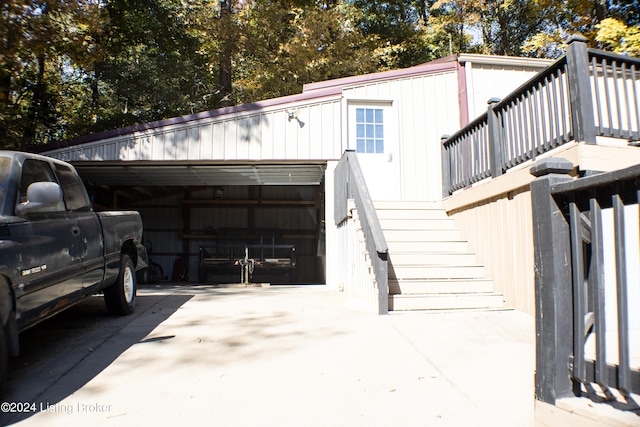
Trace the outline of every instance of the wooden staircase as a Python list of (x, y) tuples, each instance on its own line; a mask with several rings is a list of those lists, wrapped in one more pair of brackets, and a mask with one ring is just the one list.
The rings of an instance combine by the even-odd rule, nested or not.
[(439, 202), (391, 201), (382, 201), (374, 203), (389, 249), (389, 310), (448, 310), (499, 309), (504, 308), (503, 295), (494, 292), (493, 281), (485, 276), (484, 267), (477, 263), (475, 254), (468, 251), (468, 243), (462, 239), (460, 231), (455, 228), (453, 219), (449, 219)]

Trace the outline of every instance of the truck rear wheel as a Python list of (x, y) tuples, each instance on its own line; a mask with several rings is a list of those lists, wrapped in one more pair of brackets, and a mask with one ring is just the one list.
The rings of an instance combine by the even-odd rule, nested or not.
[(136, 302), (136, 275), (134, 266), (131, 258), (127, 255), (122, 255), (120, 269), (116, 283), (110, 286), (104, 290), (104, 297), (107, 308), (111, 313), (121, 315), (131, 314), (134, 310)]

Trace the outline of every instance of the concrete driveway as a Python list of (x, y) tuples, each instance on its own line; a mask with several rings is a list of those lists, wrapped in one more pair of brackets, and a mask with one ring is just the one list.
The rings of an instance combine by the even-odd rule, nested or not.
[(218, 426), (533, 426), (534, 318), (514, 311), (438, 313), (395, 313), (382, 317), (374, 315), (356, 299), (321, 286), (275, 286), (268, 288), (223, 288), (171, 285), (139, 289), (138, 309), (133, 315), (119, 318), (107, 315), (101, 298), (93, 297), (22, 335), (23, 354), (12, 362), (10, 377), (4, 393), (0, 424), (25, 426), (112, 425), (125, 426), (165, 425)]

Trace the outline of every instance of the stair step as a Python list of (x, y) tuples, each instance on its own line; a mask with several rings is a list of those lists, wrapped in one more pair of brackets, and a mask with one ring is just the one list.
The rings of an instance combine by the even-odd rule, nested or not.
[(434, 252), (439, 250), (447, 252), (454, 252), (459, 251), (464, 252), (468, 250), (468, 243), (462, 240), (438, 241), (407, 241), (397, 240), (393, 241), (388, 239), (386, 231), (385, 235), (391, 256), (397, 252)]
[(445, 241), (454, 241), (461, 240), (461, 235), (460, 231), (455, 229), (443, 230), (436, 229), (428, 230), (387, 230), (383, 228), (385, 237), (387, 241)]
[(408, 210), (402, 209), (376, 209), (377, 216), (380, 220), (393, 219), (414, 219), (418, 220), (422, 219), (443, 220), (449, 219), (444, 210), (440, 209), (417, 210), (413, 209)]
[(463, 309), (499, 309), (503, 308), (503, 298), (501, 294), (493, 293), (475, 293), (471, 294), (434, 294), (412, 295), (389, 295), (389, 310), (399, 311), (406, 310), (450, 310), (454, 309), (458, 310)]
[(392, 201), (376, 201), (374, 203), (389, 249), (389, 309), (394, 311), (411, 310), (475, 310), (504, 309), (503, 295), (493, 292), (494, 285), (492, 280), (485, 278), (485, 267), (477, 264), (476, 255), (468, 251), (468, 242), (462, 240), (461, 233), (455, 226), (454, 221), (448, 217), (440, 202)]
[(475, 293), (492, 293), (494, 287), (493, 280), (489, 279), (471, 279), (457, 280), (453, 279), (443, 280), (406, 280), (388, 279), (389, 294), (400, 294), (404, 295), (411, 294), (452, 294)]
[(402, 252), (394, 251), (390, 256), (390, 263), (395, 266), (412, 265), (430, 265), (434, 266), (439, 265), (455, 266), (476, 265), (476, 257), (475, 253), (465, 252), (420, 252), (416, 251), (412, 252)]
[(379, 200), (374, 202), (374, 206), (376, 210), (381, 209), (388, 209), (392, 210), (396, 209), (409, 210), (439, 210), (444, 212), (443, 206), (441, 201), (419, 201), (401, 200), (403, 201), (395, 200)]
[(467, 279), (484, 278), (484, 266), (475, 265), (467, 266), (432, 266), (422, 265), (400, 266), (391, 265), (389, 269), (389, 277), (400, 280), (405, 279)]
[(420, 230), (455, 230), (455, 225), (454, 220), (446, 218), (440, 218), (436, 219), (430, 218), (379, 218), (381, 226), (384, 230), (407, 230), (411, 231)]

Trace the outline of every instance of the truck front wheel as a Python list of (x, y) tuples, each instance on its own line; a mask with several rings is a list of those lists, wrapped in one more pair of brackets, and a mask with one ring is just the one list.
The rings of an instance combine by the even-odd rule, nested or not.
[(110, 286), (104, 290), (104, 297), (107, 308), (111, 313), (121, 315), (131, 314), (134, 310), (136, 302), (136, 279), (135, 268), (131, 259), (128, 255), (122, 255), (120, 269), (116, 283)]

